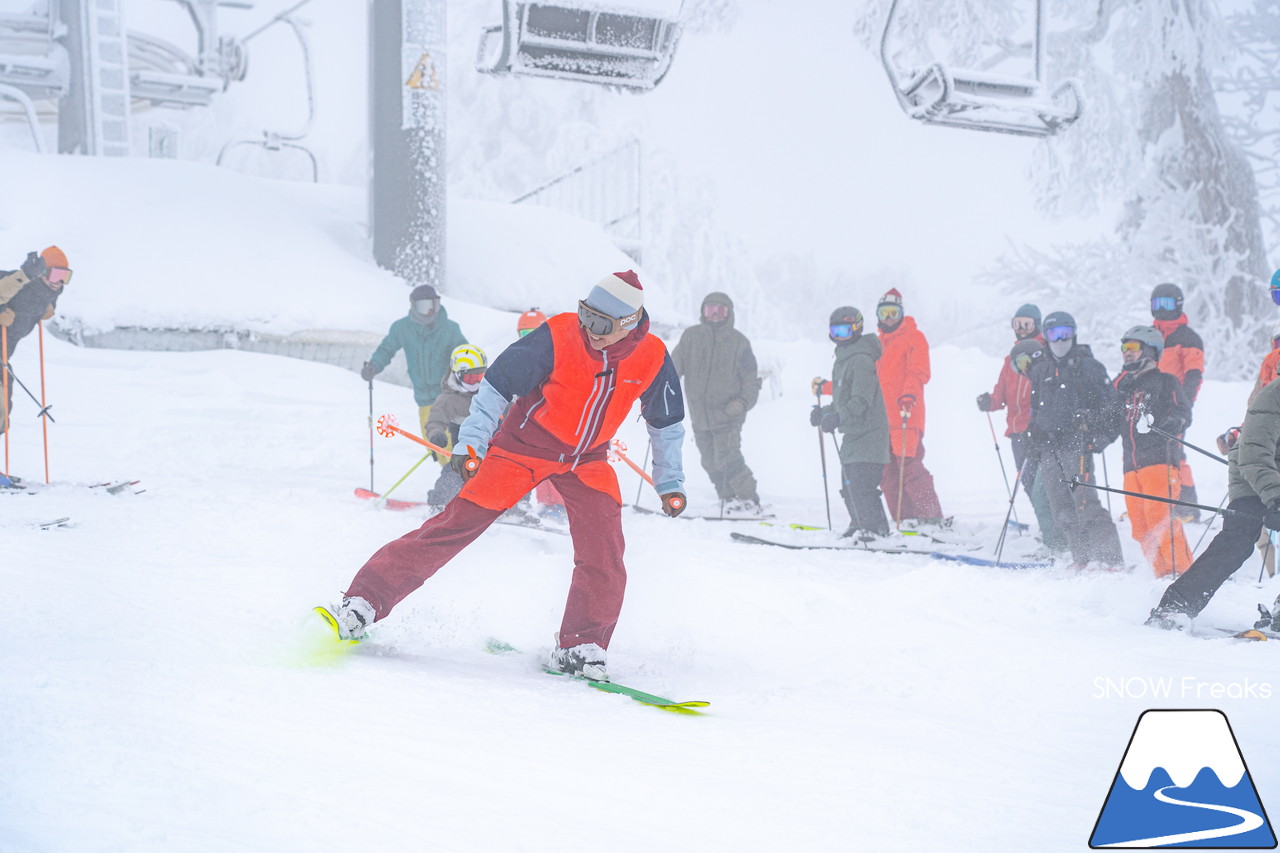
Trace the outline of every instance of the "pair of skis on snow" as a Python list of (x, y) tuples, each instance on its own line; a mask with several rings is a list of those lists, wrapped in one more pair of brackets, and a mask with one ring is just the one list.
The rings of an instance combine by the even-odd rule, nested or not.
[[(599, 681), (574, 677), (573, 680), (580, 681), (600, 691), (622, 695), (646, 705), (677, 713), (698, 714), (701, 708), (709, 707), (710, 703), (703, 701), (674, 701), (610, 681)], [(315, 606), (314, 611), (332, 631), (336, 642), (345, 646), (356, 646), (361, 641), (343, 638), (335, 615), (325, 606)], [(508, 644), (491, 638), (486, 645), (486, 651), (492, 654), (505, 655), (520, 654), (519, 650)], [(547, 674), (568, 678), (566, 674), (543, 667)]]
[[(765, 545), (795, 550), (829, 550), (923, 556), (933, 559), (941, 559), (973, 565), (1018, 569), (1051, 567), (1052, 562), (1030, 561), (998, 561), (966, 554), (940, 550), (935, 547), (912, 548), (907, 546), (893, 547), (852, 542), (845, 544), (785, 542), (735, 531), (730, 533), (731, 538), (744, 544)], [(903, 536), (918, 537), (921, 542), (933, 545), (954, 545), (959, 543), (948, 542), (918, 531), (903, 531)]]

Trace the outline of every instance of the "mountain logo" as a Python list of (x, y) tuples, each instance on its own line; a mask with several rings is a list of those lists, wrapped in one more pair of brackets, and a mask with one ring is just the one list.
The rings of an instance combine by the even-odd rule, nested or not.
[(1275, 849), (1277, 841), (1225, 714), (1217, 710), (1147, 710), (1139, 718), (1090, 838), (1089, 848), (1152, 849), (1170, 847), (1208, 849)]

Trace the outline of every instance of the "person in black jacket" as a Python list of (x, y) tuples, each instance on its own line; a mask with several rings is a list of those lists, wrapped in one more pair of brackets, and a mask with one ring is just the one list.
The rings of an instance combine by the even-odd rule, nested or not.
[[(0, 325), (4, 330), (7, 349), (3, 354), (5, 365), (13, 354), (19, 341), (28, 335), (40, 321), (50, 319), (54, 314), (58, 298), (72, 274), (65, 255), (57, 246), (50, 246), (40, 253), (30, 252), (19, 270), (0, 272)], [(8, 386), (9, 394), (0, 408), (0, 434), (7, 429), (7, 416), (11, 406), (13, 386), (11, 381)]]
[(1098, 500), (1095, 490), (1085, 487), (1072, 488), (1072, 479), (1093, 483), (1093, 456), (1116, 438), (1110, 410), (1114, 393), (1104, 367), (1093, 357), (1089, 347), (1076, 342), (1076, 321), (1067, 312), (1052, 312), (1042, 324), (1049, 353), (1030, 367), (1031, 393), (1030, 451), (1037, 460), (1037, 478), (1042, 479), (1056, 524), (1065, 533), (1076, 567), (1083, 568), (1092, 562), (1109, 569), (1123, 568), (1123, 556), (1114, 522)]
[[(1118, 394), (1113, 409), (1123, 448), (1125, 490), (1177, 500), (1181, 493), (1180, 465), (1183, 461), (1182, 445), (1166, 436), (1180, 436), (1191, 421), (1191, 408), (1178, 378), (1159, 369), (1159, 364), (1165, 341), (1160, 331), (1152, 326), (1135, 326), (1126, 332), (1121, 341), (1123, 368), (1113, 384)], [(1187, 569), (1191, 562), (1181, 519), (1171, 504), (1126, 496), (1127, 511), (1133, 537), (1141, 546), (1157, 577), (1166, 577)]]

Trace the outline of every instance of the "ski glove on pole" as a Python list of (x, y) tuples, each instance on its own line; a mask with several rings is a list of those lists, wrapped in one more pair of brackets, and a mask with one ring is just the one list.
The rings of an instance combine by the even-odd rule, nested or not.
[(673, 518), (681, 514), (684, 510), (686, 506), (686, 497), (683, 493), (677, 492), (672, 492), (661, 495), (662, 505), (664, 513)]
[(991, 397), (990, 393), (984, 392), (977, 397), (977, 401), (978, 411), (987, 412), (992, 410), (991, 405)]
[(482, 461), (482, 457), (477, 456), (472, 446), (467, 446), (464, 453), (459, 449), (451, 456), (449, 464), (452, 470), (458, 474), (465, 483), (475, 476)]
[(1216, 439), (1218, 449), (1222, 455), (1226, 456), (1235, 445), (1238, 439), (1240, 432), (1239, 427), (1232, 427), (1225, 432)]
[(817, 406), (815, 405), (811, 411), (810, 420), (810, 425), (819, 427), (824, 431), (830, 433), (834, 432), (838, 427), (840, 423), (840, 418), (839, 413), (835, 411), (833, 406)]
[(1275, 531), (1280, 531), (1280, 500), (1276, 500), (1271, 503), (1264, 516), (1263, 521), (1266, 528)]
[(10, 308), (5, 308), (0, 311), (0, 326), (8, 327), (12, 325), (16, 317), (15, 313)]
[(902, 395), (897, 401), (900, 411), (910, 414), (916, 403), (916, 398), (912, 395)]
[(360, 373), (361, 379), (367, 382), (371, 381), (380, 370), (371, 362), (366, 361), (363, 365)]
[(43, 258), (35, 252), (29, 252), (27, 258), (21, 266), (22, 272), (31, 280), (44, 276), (47, 272), (47, 264)]

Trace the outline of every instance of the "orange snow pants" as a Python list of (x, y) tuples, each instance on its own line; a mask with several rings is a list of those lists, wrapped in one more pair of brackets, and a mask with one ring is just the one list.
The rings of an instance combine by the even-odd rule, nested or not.
[[(1192, 561), (1184, 535), (1182, 523), (1174, 512), (1174, 505), (1126, 496), (1126, 505), (1133, 538), (1140, 544), (1157, 577), (1165, 577), (1186, 571)], [(1181, 480), (1178, 466), (1164, 465), (1153, 465), (1125, 473), (1124, 488), (1128, 491), (1138, 492), (1156, 497), (1177, 499), (1181, 491)]]

